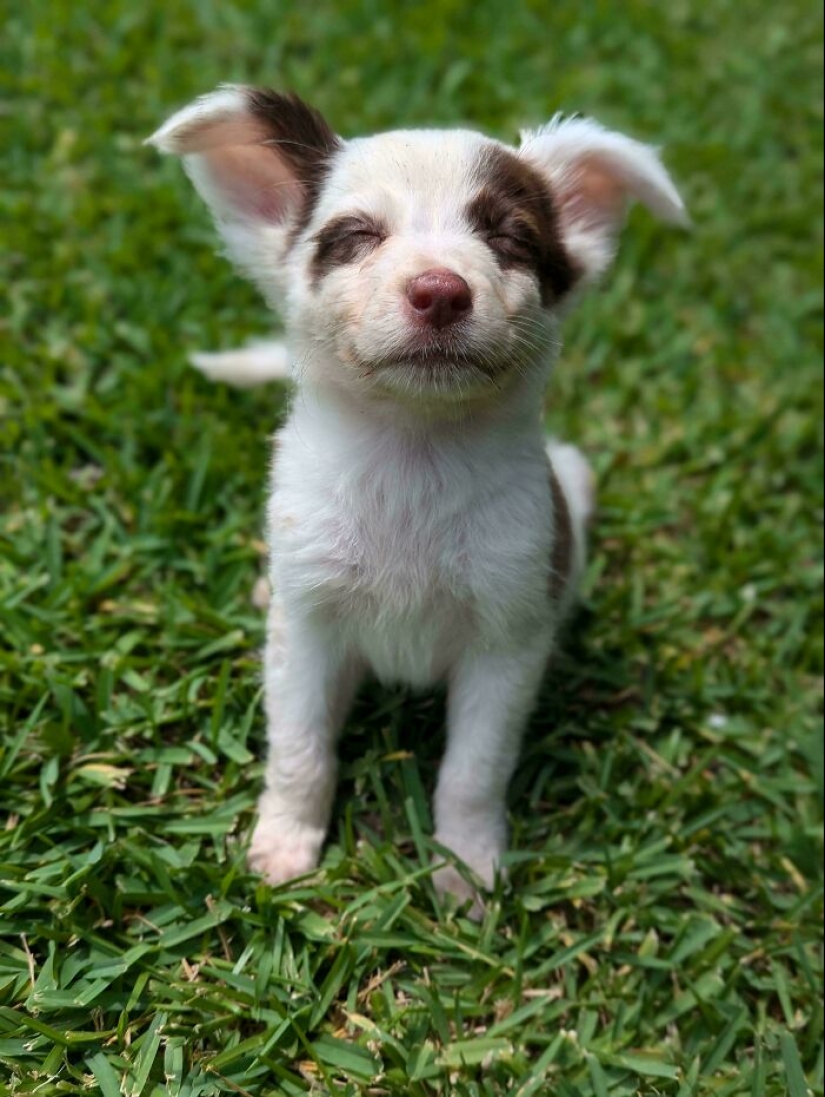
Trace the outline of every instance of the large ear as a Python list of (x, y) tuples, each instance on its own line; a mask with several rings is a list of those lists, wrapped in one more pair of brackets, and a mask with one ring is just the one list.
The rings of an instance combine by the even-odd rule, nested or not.
[(299, 228), (308, 216), (331, 159), (342, 144), (321, 115), (295, 96), (244, 86), (226, 86), (199, 99), (170, 118), (148, 141), (164, 152), (181, 156), (196, 188), (211, 209), (235, 259), (248, 266), (252, 265), (243, 249), (254, 246), (254, 235), (266, 228)]
[(557, 117), (542, 129), (523, 132), (519, 154), (540, 171), (548, 182), (555, 200), (562, 238), (572, 260), (587, 281), (598, 277), (611, 264), (629, 204), (637, 200), (666, 222), (687, 227), (689, 219), (682, 201), (656, 150), (630, 138), (607, 130), (593, 120)]

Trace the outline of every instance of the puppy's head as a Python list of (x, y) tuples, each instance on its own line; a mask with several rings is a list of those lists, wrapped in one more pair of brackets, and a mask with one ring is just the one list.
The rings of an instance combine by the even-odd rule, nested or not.
[(313, 382), (417, 400), (454, 402), (494, 394), (544, 361), (553, 318), (576, 286), (596, 278), (610, 263), (629, 202), (638, 199), (666, 221), (684, 223), (684, 207), (655, 150), (585, 120), (556, 120), (540, 130), (524, 133), (517, 149), (469, 131), (402, 131), (348, 141), (340, 140), (319, 114), (291, 95), (231, 86), (202, 99), (175, 115), (150, 140), (164, 151), (182, 155), (193, 182), (210, 207), (232, 258), (260, 287), (269, 301), (284, 309), (299, 366)]

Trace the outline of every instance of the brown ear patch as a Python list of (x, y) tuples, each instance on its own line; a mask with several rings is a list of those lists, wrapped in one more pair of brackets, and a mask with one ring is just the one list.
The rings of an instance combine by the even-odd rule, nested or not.
[(549, 591), (551, 599), (555, 602), (561, 601), (571, 578), (573, 567), (574, 541), (573, 527), (568, 503), (552, 463), (548, 459), (548, 472), (553, 512), (553, 543), (550, 562)]
[(484, 151), (476, 167), (476, 177), (480, 190), (467, 208), (467, 217), (473, 229), (487, 242), (503, 269), (518, 267), (530, 270), (538, 277), (543, 304), (547, 305), (565, 296), (577, 281), (579, 273), (568, 254), (561, 236), (558, 213), (552, 195), (540, 174), (515, 154), (500, 146), (492, 146)]
[(307, 224), (333, 157), (342, 148), (342, 142), (319, 112), (304, 102), (294, 93), (283, 94), (266, 88), (248, 88), (246, 94), (249, 112), (262, 131), (264, 144), (271, 145), (281, 159), (288, 164), (302, 188), (305, 196), (295, 234), (299, 233)]

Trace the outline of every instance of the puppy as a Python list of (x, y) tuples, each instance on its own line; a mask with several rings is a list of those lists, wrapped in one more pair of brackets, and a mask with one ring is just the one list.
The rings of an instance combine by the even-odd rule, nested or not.
[[(581, 576), (594, 493), (588, 464), (575, 448), (546, 441), (540, 413), (554, 356), (559, 318), (573, 293), (609, 267), (628, 203), (638, 199), (666, 222), (685, 223), (685, 207), (654, 150), (585, 119), (560, 120), (523, 134), (517, 149), (470, 131), (403, 131), (344, 141), (297, 96), (232, 85), (205, 97), (174, 115), (149, 141), (179, 157), (215, 219), (229, 256), (283, 314), (296, 393), (288, 421), (277, 436), (268, 513), (271, 589), (265, 660), (268, 767), (250, 854), (251, 864), (275, 886), (316, 869), (330, 818), (336, 782), (336, 739), (364, 674), (422, 689), (445, 682), (448, 692), (447, 748), (435, 796), (436, 837), (490, 889), (507, 842), (506, 795), (537, 690)], [(215, 375), (253, 384), (286, 371), (286, 351), (261, 348), (200, 364)], [(438, 888), (481, 910), (477, 891), (451, 863), (441, 863), (435, 876)]]

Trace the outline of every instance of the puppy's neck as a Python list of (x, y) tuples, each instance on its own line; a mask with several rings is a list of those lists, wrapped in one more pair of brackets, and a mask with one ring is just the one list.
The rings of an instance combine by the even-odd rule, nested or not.
[(541, 423), (544, 394), (552, 363), (534, 366), (522, 373), (510, 373), (495, 392), (459, 400), (439, 399), (399, 398), (398, 394), (382, 392), (378, 389), (356, 392), (328, 380), (322, 383), (307, 378), (300, 380), (293, 407), (293, 415), (300, 419), (306, 417), (318, 421), (328, 420), (330, 442), (334, 444), (336, 438), (365, 436), (377, 434), (402, 441), (463, 443), (468, 445), (499, 436), (522, 435), (543, 429)]

